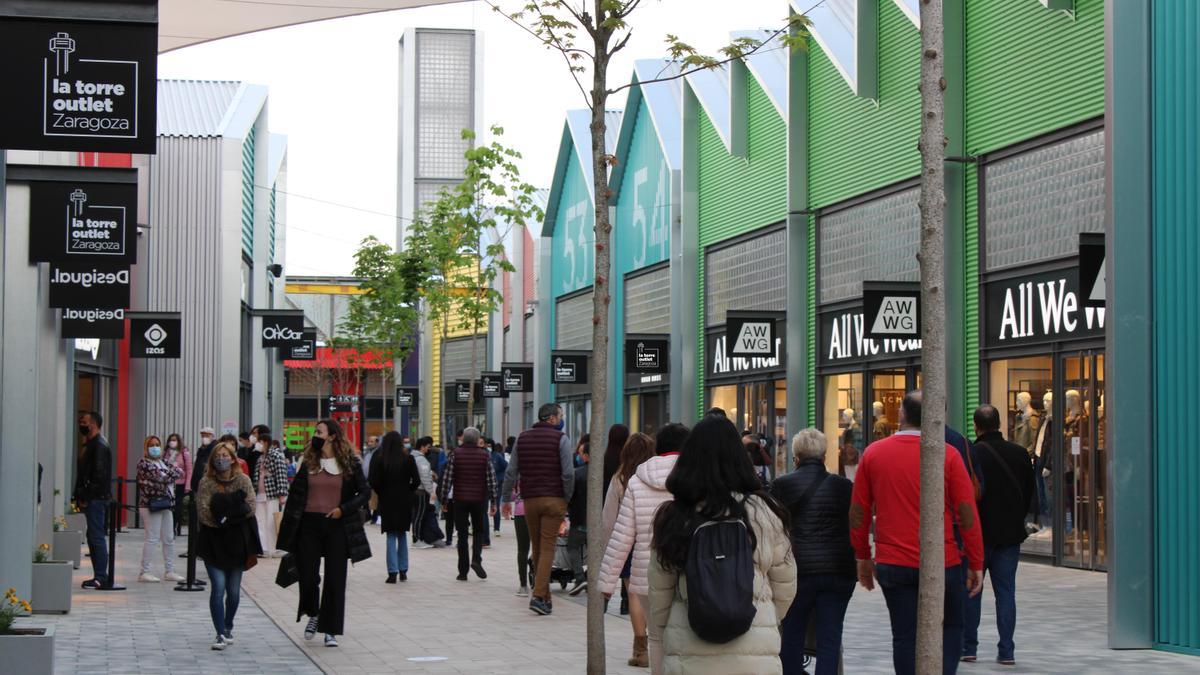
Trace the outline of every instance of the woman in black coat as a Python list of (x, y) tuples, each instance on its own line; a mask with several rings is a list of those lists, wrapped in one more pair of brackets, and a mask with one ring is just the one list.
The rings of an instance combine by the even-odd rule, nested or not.
[[(326, 647), (337, 647), (336, 635), (343, 634), (347, 567), (347, 562), (361, 562), (371, 555), (365, 532), (363, 509), (368, 502), (370, 493), (360, 460), (353, 452), (338, 423), (330, 418), (318, 423), (290, 489), (281, 522), (276, 548), (287, 551), (295, 556), (299, 579), (300, 592), (297, 622), (303, 614), (310, 617), (304, 632), (305, 639), (310, 639), (319, 631), (324, 633)], [(324, 588), (321, 587), (320, 565), (324, 558)]]
[(420, 488), (420, 480), (415, 461), (403, 446), (402, 436), (397, 431), (391, 431), (384, 435), (379, 449), (373, 455), (368, 472), (370, 485), (378, 497), (378, 508), (382, 521), (381, 530), (387, 535), (386, 554), (388, 574), (386, 583), (395, 584), (398, 576), (400, 581), (407, 581), (408, 559), (407, 532), (411, 524), (415, 489)]

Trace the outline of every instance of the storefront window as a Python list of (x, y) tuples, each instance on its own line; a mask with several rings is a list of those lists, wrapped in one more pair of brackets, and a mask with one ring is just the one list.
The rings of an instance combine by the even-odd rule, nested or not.
[(873, 396), (872, 407), (872, 424), (871, 443), (896, 433), (899, 427), (900, 409), (906, 391), (907, 377), (904, 369), (876, 371), (871, 374), (871, 383)]
[(740, 428), (744, 428), (743, 411), (739, 410), (738, 393), (738, 385), (726, 385), (709, 388), (709, 408), (721, 408), (732, 422)]
[(1022, 546), (1022, 551), (1049, 556), (1053, 554), (1053, 522), (1050, 498), (1054, 488), (1052, 479), (1042, 474), (1053, 453), (1053, 438), (1046, 424), (1053, 412), (1053, 359), (1049, 355), (991, 361), (989, 375), (989, 402), (1001, 410), (1001, 431), (1007, 439), (1027, 449), (1035, 468), (1035, 499), (1027, 518), (1027, 525), (1030, 535)]
[(774, 434), (775, 466), (776, 476), (789, 472), (793, 468), (786, 465), (786, 461), (790, 454), (788, 447), (789, 440), (787, 436), (787, 393), (786, 380), (780, 379), (774, 382)]
[(826, 437), (827, 444), (825, 462), (827, 469), (832, 472), (838, 472), (842, 463), (850, 462), (844, 473), (849, 476), (853, 475), (857, 461), (865, 447), (865, 436), (862, 428), (864, 397), (862, 373), (845, 373), (823, 377), (823, 410), (821, 428)]

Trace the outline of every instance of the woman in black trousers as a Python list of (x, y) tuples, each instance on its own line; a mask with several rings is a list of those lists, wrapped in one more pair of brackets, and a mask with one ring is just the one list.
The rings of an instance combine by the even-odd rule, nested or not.
[[(318, 632), (323, 632), (326, 647), (337, 647), (336, 636), (344, 633), (347, 562), (361, 562), (371, 555), (365, 532), (363, 508), (368, 502), (370, 493), (361, 462), (353, 452), (339, 424), (331, 418), (318, 423), (290, 489), (282, 519), (276, 547), (294, 554), (299, 574), (300, 594), (297, 621), (304, 615), (310, 616), (304, 632), (305, 639), (310, 639)], [(320, 589), (320, 562), (324, 558), (324, 588)]]
[(421, 485), (415, 461), (404, 447), (401, 435), (395, 431), (390, 431), (383, 437), (380, 447), (372, 457), (369, 473), (369, 484), (378, 497), (378, 508), (382, 521), (381, 529), (386, 535), (387, 583), (396, 583), (398, 576), (400, 581), (406, 581), (408, 569), (408, 550), (407, 533), (412, 521), (415, 490)]

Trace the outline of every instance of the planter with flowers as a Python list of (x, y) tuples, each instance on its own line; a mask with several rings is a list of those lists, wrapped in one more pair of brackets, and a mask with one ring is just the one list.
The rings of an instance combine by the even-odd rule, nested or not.
[(81, 530), (71, 530), (66, 517), (56, 517), (53, 522), (52, 554), (55, 559), (73, 562), (73, 569), (79, 569), (81, 563), (83, 535)]
[(30, 603), (17, 597), (15, 589), (9, 588), (0, 604), (0, 663), (12, 665), (19, 664), (20, 672), (32, 675), (50, 675), (54, 669), (54, 627), (30, 627), (14, 625), (16, 618), (29, 613), (32, 608)]
[(68, 512), (64, 517), (67, 525), (65, 529), (83, 532), (86, 530), (86, 515), (78, 509), (73, 501), (67, 503)]
[(70, 561), (50, 560), (50, 545), (41, 543), (34, 552), (31, 603), (35, 613), (67, 613), (71, 610), (73, 565)]

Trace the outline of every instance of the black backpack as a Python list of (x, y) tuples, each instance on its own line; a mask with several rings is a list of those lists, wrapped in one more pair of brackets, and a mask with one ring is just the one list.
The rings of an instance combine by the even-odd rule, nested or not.
[(729, 642), (748, 631), (756, 614), (753, 591), (754, 573), (753, 552), (747, 524), (740, 519), (725, 519), (704, 522), (693, 532), (685, 569), (688, 599), (688, 618), (690, 626), (697, 636), (706, 641), (721, 644)]

